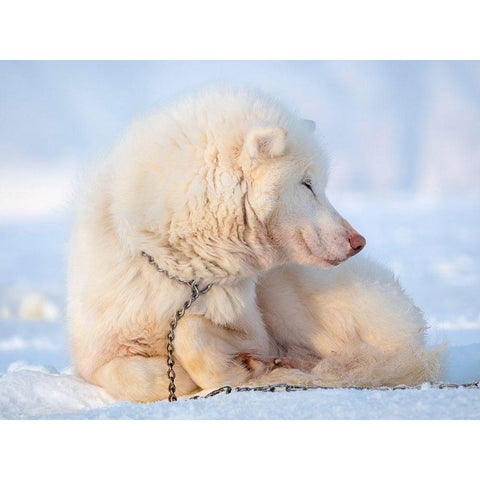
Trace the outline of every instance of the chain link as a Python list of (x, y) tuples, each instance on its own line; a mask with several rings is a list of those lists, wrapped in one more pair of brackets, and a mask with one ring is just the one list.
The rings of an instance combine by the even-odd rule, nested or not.
[[(315, 385), (296, 385), (281, 383), (273, 384), (261, 386), (242, 386), (232, 387), (227, 385), (211, 391), (203, 395), (196, 395), (189, 398), (193, 400), (201, 398), (208, 398), (222, 394), (229, 394), (233, 392), (244, 392), (248, 391), (263, 392), (275, 392), (284, 391), (288, 392), (295, 391), (318, 390), (326, 390), (339, 389), (339, 387), (331, 387)], [(392, 387), (381, 386), (379, 387), (341, 387), (342, 390), (372, 390), (376, 391), (401, 390), (421, 390), (425, 385), (412, 386), (402, 385)], [(474, 382), (462, 384), (432, 383), (427, 385), (432, 388), (445, 389), (456, 389), (461, 388), (476, 389), (480, 389), (480, 380)]]
[(172, 275), (158, 265), (154, 258), (142, 250), (142, 256), (146, 257), (148, 261), (159, 273), (163, 273), (168, 279), (174, 280), (182, 284), (189, 286), (191, 290), (190, 298), (186, 301), (180, 309), (176, 311), (174, 316), (169, 326), (169, 331), (167, 335), (167, 345), (166, 349), (167, 355), (167, 376), (169, 380), (169, 386), (168, 388), (169, 394), (168, 398), (169, 402), (177, 401), (175, 381), (176, 376), (174, 368), (175, 364), (174, 351), (175, 330), (179, 321), (184, 315), (186, 311), (199, 297), (199, 296), (208, 292), (212, 285), (213, 284), (208, 284), (205, 288), (199, 289), (198, 283), (194, 280), (186, 281)]

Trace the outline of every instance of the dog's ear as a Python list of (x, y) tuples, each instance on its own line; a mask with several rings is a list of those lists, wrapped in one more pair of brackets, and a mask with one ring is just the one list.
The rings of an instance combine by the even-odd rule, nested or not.
[(303, 122), (308, 131), (312, 133), (314, 132), (316, 127), (316, 123), (312, 120), (308, 119), (303, 119)]
[(285, 130), (279, 127), (257, 127), (250, 130), (246, 136), (244, 146), (244, 148), (251, 159), (263, 159), (279, 157), (284, 153), (286, 146), (286, 140), (287, 134)]

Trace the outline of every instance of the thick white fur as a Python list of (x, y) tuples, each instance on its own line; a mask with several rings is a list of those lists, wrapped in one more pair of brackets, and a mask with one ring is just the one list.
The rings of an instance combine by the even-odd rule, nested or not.
[[(355, 231), (332, 207), (325, 196), (328, 165), (312, 134), (313, 122), (303, 122), (267, 96), (247, 90), (211, 89), (189, 97), (135, 123), (106, 160), (99, 164), (80, 195), (70, 249), (68, 279), (68, 314), (75, 369), (87, 380), (102, 386), (115, 397), (132, 401), (152, 401), (167, 398), (165, 339), (171, 316), (189, 296), (188, 288), (164, 277), (141, 256), (142, 249), (152, 255), (161, 266), (180, 278), (215, 283), (211, 290), (195, 303), (178, 325), (175, 341), (177, 388), (180, 395), (228, 384), (287, 382), (338, 386), (414, 384), (438, 379), (440, 364), (438, 351), (427, 350), (424, 343), (425, 321), (389, 271), (358, 256), (332, 268), (353, 254), (348, 240)], [(272, 358), (281, 358), (280, 367), (272, 367)], [(313, 193), (301, 182), (308, 177)]]

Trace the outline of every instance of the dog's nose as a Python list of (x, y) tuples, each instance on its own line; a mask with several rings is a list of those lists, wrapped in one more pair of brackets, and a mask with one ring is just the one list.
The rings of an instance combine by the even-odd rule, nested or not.
[(361, 235), (355, 232), (349, 236), (349, 242), (353, 251), (352, 254), (353, 255), (359, 252), (363, 249), (366, 244), (366, 239)]

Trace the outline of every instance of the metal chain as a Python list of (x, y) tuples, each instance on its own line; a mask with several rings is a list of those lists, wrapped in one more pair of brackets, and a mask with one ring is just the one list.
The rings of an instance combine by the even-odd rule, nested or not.
[(208, 284), (205, 288), (199, 289), (198, 283), (194, 280), (186, 281), (169, 274), (166, 270), (161, 268), (156, 262), (154, 258), (142, 250), (142, 256), (146, 257), (151, 265), (154, 266), (157, 271), (166, 275), (166, 277), (179, 283), (189, 286), (191, 290), (190, 298), (186, 301), (180, 309), (176, 311), (174, 316), (169, 326), (169, 331), (167, 335), (167, 345), (166, 349), (167, 355), (167, 376), (169, 380), (169, 394), (168, 398), (169, 402), (177, 401), (175, 381), (176, 375), (174, 369), (175, 362), (174, 353), (174, 348), (175, 330), (178, 324), (178, 322), (184, 315), (186, 311), (199, 297), (199, 296), (208, 292), (212, 285), (213, 284)]
[[(294, 385), (282, 383), (277, 384), (273, 384), (261, 386), (242, 386), (232, 387), (227, 385), (211, 391), (204, 395), (196, 395), (189, 398), (193, 400), (201, 398), (209, 398), (221, 394), (229, 394), (233, 392), (244, 392), (248, 391), (263, 392), (273, 392), (284, 391), (288, 392), (295, 391), (318, 390), (330, 390), (334, 389), (351, 390), (374, 390), (378, 391), (399, 390), (419, 390), (423, 388), (423, 385), (413, 386), (400, 385), (392, 387), (381, 386), (379, 387), (333, 387), (314, 385)], [(431, 388), (446, 389), (456, 389), (461, 388), (476, 389), (480, 389), (480, 380), (471, 383), (459, 384), (434, 383), (428, 384)]]

